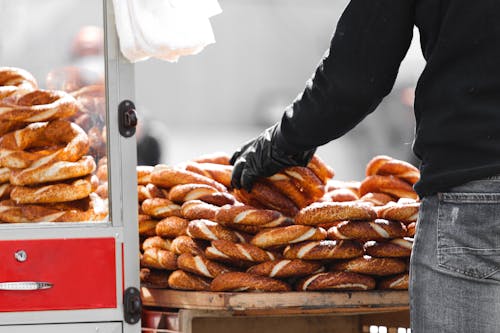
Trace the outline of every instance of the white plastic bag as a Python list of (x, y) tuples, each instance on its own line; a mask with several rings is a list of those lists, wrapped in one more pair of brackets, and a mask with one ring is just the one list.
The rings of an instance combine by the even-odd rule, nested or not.
[(204, 47), (215, 42), (215, 40), (209, 18), (221, 12), (221, 8), (216, 0), (113, 0), (115, 11), (116, 23), (120, 44), (120, 48), (125, 57), (132, 62), (143, 60), (153, 57), (173, 62), (177, 61), (180, 56), (199, 53)]

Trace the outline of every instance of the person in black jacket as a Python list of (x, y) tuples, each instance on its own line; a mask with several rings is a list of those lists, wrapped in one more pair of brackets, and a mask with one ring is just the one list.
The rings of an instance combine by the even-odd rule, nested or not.
[(318, 147), (345, 134), (375, 109), (392, 88), (401, 62), (409, 48), (414, 26), (419, 29), (426, 66), (417, 83), (414, 107), (416, 123), (413, 151), (420, 160), (421, 179), (414, 187), (422, 201), (410, 266), (411, 325), (413, 333), (444, 332), (498, 332), (500, 325), (500, 56), (500, 0), (352, 0), (340, 18), (329, 49), (303, 91), (285, 111), (281, 120), (236, 151), (230, 160), (233, 165), (232, 186), (249, 190), (258, 177), (271, 175), (286, 166), (306, 165)]

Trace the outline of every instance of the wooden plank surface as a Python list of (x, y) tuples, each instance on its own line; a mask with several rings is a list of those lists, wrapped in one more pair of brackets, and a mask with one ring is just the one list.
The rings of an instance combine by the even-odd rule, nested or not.
[(377, 291), (355, 292), (299, 292), (265, 293), (197, 292), (147, 288), (141, 287), (141, 293), (144, 306), (155, 306), (179, 309), (189, 309), (235, 311), (243, 313), (259, 313), (263, 315), (290, 314), (331, 313), (329, 312), (363, 313), (406, 310), (409, 303), (408, 291)]

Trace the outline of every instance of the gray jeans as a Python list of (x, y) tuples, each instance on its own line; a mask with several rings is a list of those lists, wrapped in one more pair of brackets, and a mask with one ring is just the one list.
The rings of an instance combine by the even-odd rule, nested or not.
[(500, 333), (500, 176), (477, 181), (473, 181), (451, 189), (447, 192), (424, 198), (421, 204), (417, 231), (410, 263), (410, 300), (412, 333)]

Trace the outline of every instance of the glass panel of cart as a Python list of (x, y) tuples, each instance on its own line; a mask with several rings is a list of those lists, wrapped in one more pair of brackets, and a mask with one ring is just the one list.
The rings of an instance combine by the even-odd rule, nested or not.
[(0, 128), (0, 223), (79, 222), (108, 221), (107, 174), (105, 67), (103, 21), (103, 4), (101, 0), (15, 0), (0, 0)]

